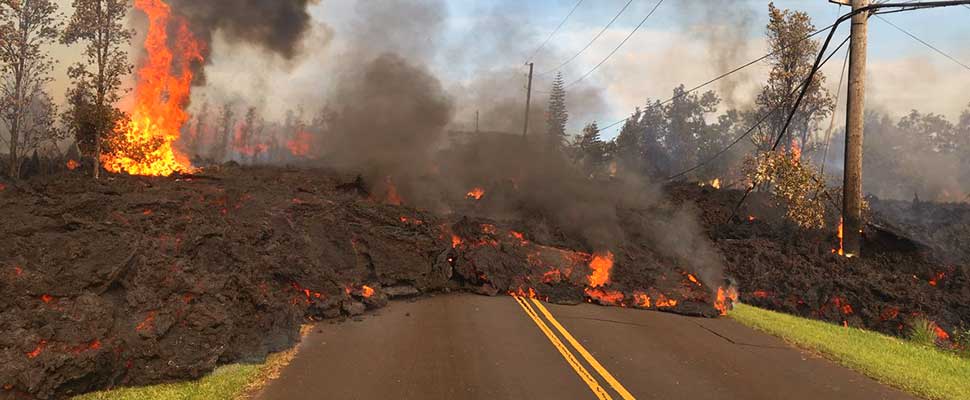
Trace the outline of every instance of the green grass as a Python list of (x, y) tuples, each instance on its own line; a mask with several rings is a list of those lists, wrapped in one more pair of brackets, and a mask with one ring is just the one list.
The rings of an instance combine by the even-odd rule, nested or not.
[(731, 318), (743, 324), (779, 337), (795, 345), (818, 353), (849, 368), (853, 369), (884, 383), (922, 397), (935, 400), (966, 399), (970, 396), (970, 361), (935, 348), (910, 342), (878, 333), (811, 320), (739, 304), (730, 314)]
[(279, 370), (289, 362), (293, 355), (293, 351), (270, 355), (264, 364), (236, 364), (219, 367), (214, 372), (200, 380), (143, 387), (131, 388), (124, 388), (101, 392), (97, 392), (75, 397), (73, 400), (141, 400), (145, 399), (160, 400), (233, 400), (244, 399), (264, 385), (267, 381), (278, 376)]

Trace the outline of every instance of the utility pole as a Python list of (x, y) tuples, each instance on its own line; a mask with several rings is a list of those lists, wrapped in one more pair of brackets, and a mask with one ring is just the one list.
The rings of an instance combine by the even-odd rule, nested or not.
[(529, 120), (531, 104), (531, 97), (533, 76), (534, 66), (533, 62), (528, 63), (529, 69), (529, 76), (527, 90), (527, 94), (525, 112), (525, 119), (523, 133), (523, 139), (527, 137), (529, 128)]
[[(867, 23), (870, 12), (861, 12), (853, 16), (851, 22), (851, 42), (850, 49), (847, 111), (843, 193), (844, 252), (846, 257), (857, 257), (861, 255), (862, 229), (862, 168), (864, 129), (865, 81), (867, 58)], [(851, 0), (852, 9), (856, 10), (869, 6), (869, 0)]]

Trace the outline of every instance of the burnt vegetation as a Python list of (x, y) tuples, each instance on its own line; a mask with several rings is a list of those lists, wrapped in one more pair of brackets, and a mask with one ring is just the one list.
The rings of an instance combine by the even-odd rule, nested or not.
[[(559, 74), (544, 104), (525, 116), (534, 124), (529, 136), (520, 135), (521, 100), (494, 88), (515, 71), (489, 70), (457, 88), (441, 80), (429, 66), (433, 57), (453, 51), (418, 44), (398, 33), (440, 36), (445, 4), (432, 0), (382, 7), (361, 3), (345, 47), (353, 65), (339, 64), (327, 99), (275, 118), (258, 99), (218, 93), (189, 105), (191, 86), (202, 87), (215, 35), (261, 49), (290, 63), (301, 58), (301, 40), (313, 29), (307, 1), (241, 2), (176, 0), (152, 18), (156, 32), (177, 31), (182, 54), (152, 70), (179, 84), (178, 101), (140, 110), (136, 118), (116, 108), (118, 77), (128, 69), (121, 45), (132, 36), (115, 18), (100, 28), (120, 32), (115, 42), (101, 44), (115, 57), (107, 87), (76, 67), (60, 130), (10, 128), (34, 112), (51, 127), (56, 113), (43, 93), (5, 109), (2, 132), (18, 143), (3, 161), (10, 173), (0, 179), (0, 372), (0, 398), (60, 398), (97, 389), (196, 378), (225, 363), (256, 360), (296, 344), (303, 322), (355, 317), (395, 300), (457, 290), (492, 296), (515, 294), (569, 305), (584, 302), (707, 317), (723, 316), (736, 300), (778, 311), (901, 336), (918, 331), (923, 341), (964, 352), (970, 327), (970, 205), (970, 108), (956, 121), (915, 111), (897, 120), (874, 110), (867, 120), (866, 189), (869, 194), (863, 258), (840, 256), (840, 132), (829, 128), (836, 101), (821, 75), (808, 84), (807, 100), (796, 109), (792, 95), (810, 69), (818, 43), (800, 39), (815, 29), (806, 14), (770, 7), (766, 33), (775, 56), (767, 60), (771, 73), (751, 105), (722, 100), (717, 92), (675, 87), (667, 100), (651, 99), (620, 123), (616, 137), (595, 120), (576, 130), (569, 119), (585, 121), (602, 100), (598, 91), (567, 86)], [(470, 129), (462, 120), (469, 99), (480, 102), (485, 129)], [(72, 19), (64, 42), (89, 41), (82, 13)], [(119, 147), (128, 154), (126, 167), (94, 181), (86, 175), (118, 163)], [(769, 151), (790, 112), (795, 116), (777, 151)], [(102, 2), (76, 0), (79, 9), (89, 12)], [(176, 127), (158, 127), (159, 116), (182, 122)], [(160, 0), (140, 0), (136, 6), (148, 10)], [(62, 136), (76, 138), (65, 153)], [(49, 59), (36, 56), (46, 72)], [(738, 88), (729, 81), (721, 93)], [(148, 168), (158, 160), (164, 171)]]

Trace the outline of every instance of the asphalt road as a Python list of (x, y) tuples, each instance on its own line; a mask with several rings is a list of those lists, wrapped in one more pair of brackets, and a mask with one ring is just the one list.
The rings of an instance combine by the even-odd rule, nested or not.
[(723, 399), (913, 399), (859, 374), (793, 348), (775, 338), (756, 332), (728, 319), (706, 320), (655, 312), (585, 305), (559, 306), (502, 296), (446, 295), (410, 302), (398, 302), (362, 320), (337, 324), (321, 323), (305, 338), (294, 361), (256, 397), (260, 400), (298, 399)]

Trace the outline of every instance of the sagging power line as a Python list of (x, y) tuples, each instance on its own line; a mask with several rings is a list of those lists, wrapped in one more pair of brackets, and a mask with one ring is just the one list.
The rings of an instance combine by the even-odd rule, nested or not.
[(556, 67), (538, 74), (539, 77), (558, 71), (576, 59), (592, 46), (619, 18), (629, 7), (634, 0), (629, 0), (605, 27), (596, 35), (593, 38), (589, 43), (578, 52), (564, 61)]
[(526, 62), (527, 63), (534, 61), (534, 59), (539, 53), (551, 40), (561, 29), (572, 16), (584, 1), (585, 0), (579, 0), (565, 17), (559, 24), (555, 29), (539, 47), (535, 50)]

